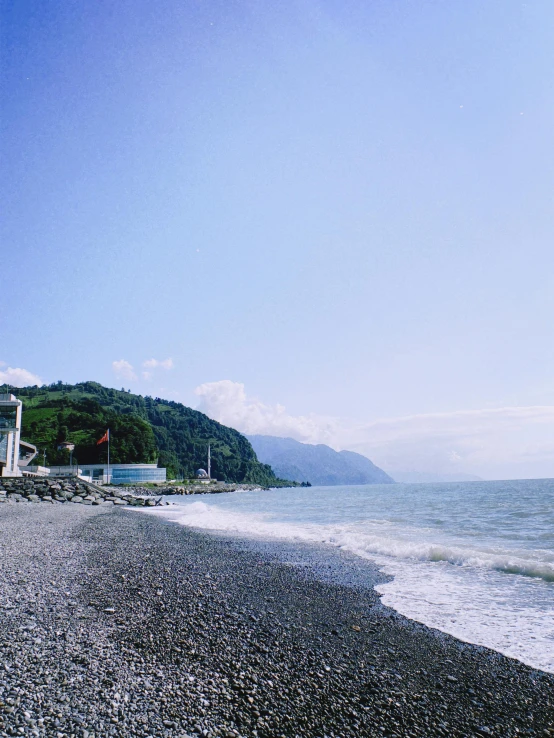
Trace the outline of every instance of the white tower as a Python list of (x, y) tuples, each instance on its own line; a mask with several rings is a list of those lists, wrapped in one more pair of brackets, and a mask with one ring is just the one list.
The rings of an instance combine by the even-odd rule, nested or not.
[(7, 393), (5, 394), (0, 394), (0, 476), (10, 477), (21, 476), (21, 472), (19, 469), (19, 453), (21, 424), (22, 404), (14, 395)]

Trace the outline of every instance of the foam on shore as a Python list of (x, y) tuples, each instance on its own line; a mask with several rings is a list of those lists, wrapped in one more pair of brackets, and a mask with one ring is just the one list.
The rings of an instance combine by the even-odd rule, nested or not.
[(398, 526), (382, 521), (368, 521), (358, 524), (327, 525), (274, 520), (267, 514), (229, 510), (211, 502), (195, 501), (151, 511), (184, 526), (251, 538), (325, 544), (340, 548), (376, 562), (385, 573), (393, 577), (391, 581), (376, 587), (383, 596), (383, 603), (412, 619), (471, 643), (486, 646), (536, 668), (554, 673), (554, 603), (552, 599), (552, 583), (554, 579), (554, 554), (549, 551), (514, 551), (467, 545), (447, 546), (433, 542), (425, 530), (416, 541), (412, 532), (409, 539)]

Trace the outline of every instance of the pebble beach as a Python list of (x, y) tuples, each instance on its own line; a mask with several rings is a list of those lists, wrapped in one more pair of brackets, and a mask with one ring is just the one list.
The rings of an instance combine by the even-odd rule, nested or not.
[(275, 556), (276, 550), (186, 528), (123, 505), (12, 501), (0, 505), (0, 736), (43, 736), (91, 738), (141, 736), (278, 737), (415, 736), (554, 736), (554, 677), (484, 648), (473, 646), (414, 622), (383, 606), (372, 585), (383, 581), (383, 575), (366, 561), (362, 578), (348, 555), (335, 551), (336, 568), (343, 573), (341, 581), (322, 568), (307, 548), (297, 547), (293, 565)]

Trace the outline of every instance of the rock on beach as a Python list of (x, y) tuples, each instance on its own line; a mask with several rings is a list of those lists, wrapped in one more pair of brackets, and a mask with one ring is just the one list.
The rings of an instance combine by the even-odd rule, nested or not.
[[(0, 506), (0, 735), (102, 738), (106, 736), (264, 738), (386, 736), (393, 738), (448, 736), (514, 738), (521, 736), (554, 736), (554, 677), (484, 648), (474, 647), (410, 621), (383, 606), (370, 583), (383, 577), (367, 564), (367, 586), (338, 584), (319, 576), (314, 567), (288, 565), (271, 554), (231, 539), (195, 532), (155, 517), (109, 505), (13, 502)], [(51, 496), (80, 492), (59, 487)]]
[(124, 489), (94, 485), (77, 478), (25, 477), (21, 478), (0, 478), (0, 502), (24, 502), (57, 504), (69, 502), (88, 505), (106, 505), (156, 506), (168, 504), (162, 499), (160, 494), (154, 497), (149, 489), (149, 496), (145, 496), (142, 489), (138, 491), (134, 489)]

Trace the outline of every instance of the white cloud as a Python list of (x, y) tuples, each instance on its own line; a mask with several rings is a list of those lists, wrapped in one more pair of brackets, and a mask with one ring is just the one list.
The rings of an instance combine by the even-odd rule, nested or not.
[(153, 377), (153, 370), (160, 368), (164, 370), (170, 370), (174, 368), (174, 363), (171, 357), (164, 360), (160, 360), (152, 358), (144, 361), (142, 365), (145, 369), (142, 373), (142, 378), (147, 381), (150, 381)]
[(200, 398), (199, 409), (211, 417), (244, 433), (289, 436), (303, 442), (327, 444), (338, 450), (347, 449), (362, 453), (394, 475), (394, 470), (445, 473), (471, 473), (490, 478), (554, 476), (554, 406), (507, 407), (425, 414), (381, 419), (366, 423), (337, 417), (290, 415), (282, 405), (268, 405), (257, 399), (248, 397), (243, 384), (225, 380), (201, 385), (195, 391)]
[(174, 368), (174, 364), (172, 358), (168, 358), (164, 360), (159, 360), (152, 358), (143, 362), (143, 366), (147, 369), (161, 368), (166, 370), (170, 370)]
[(7, 366), (5, 362), (0, 362), (0, 366), (7, 368), (0, 370), (0, 385), (6, 384), (12, 387), (22, 387), (27, 386), (42, 385), (43, 383), (41, 378), (27, 370), (22, 368), (14, 368)]
[(217, 382), (205, 383), (196, 388), (195, 393), (201, 398), (198, 409), (222, 423), (233, 427), (247, 434), (261, 434), (293, 437), (301, 441), (310, 443), (325, 442), (329, 443), (335, 431), (335, 420), (314, 415), (302, 416), (290, 416), (282, 405), (267, 405), (254, 398), (247, 398), (244, 385), (230, 380), (223, 380)]
[(112, 367), (115, 374), (118, 378), (128, 380), (133, 380), (137, 379), (133, 366), (127, 361), (123, 359), (112, 361)]

